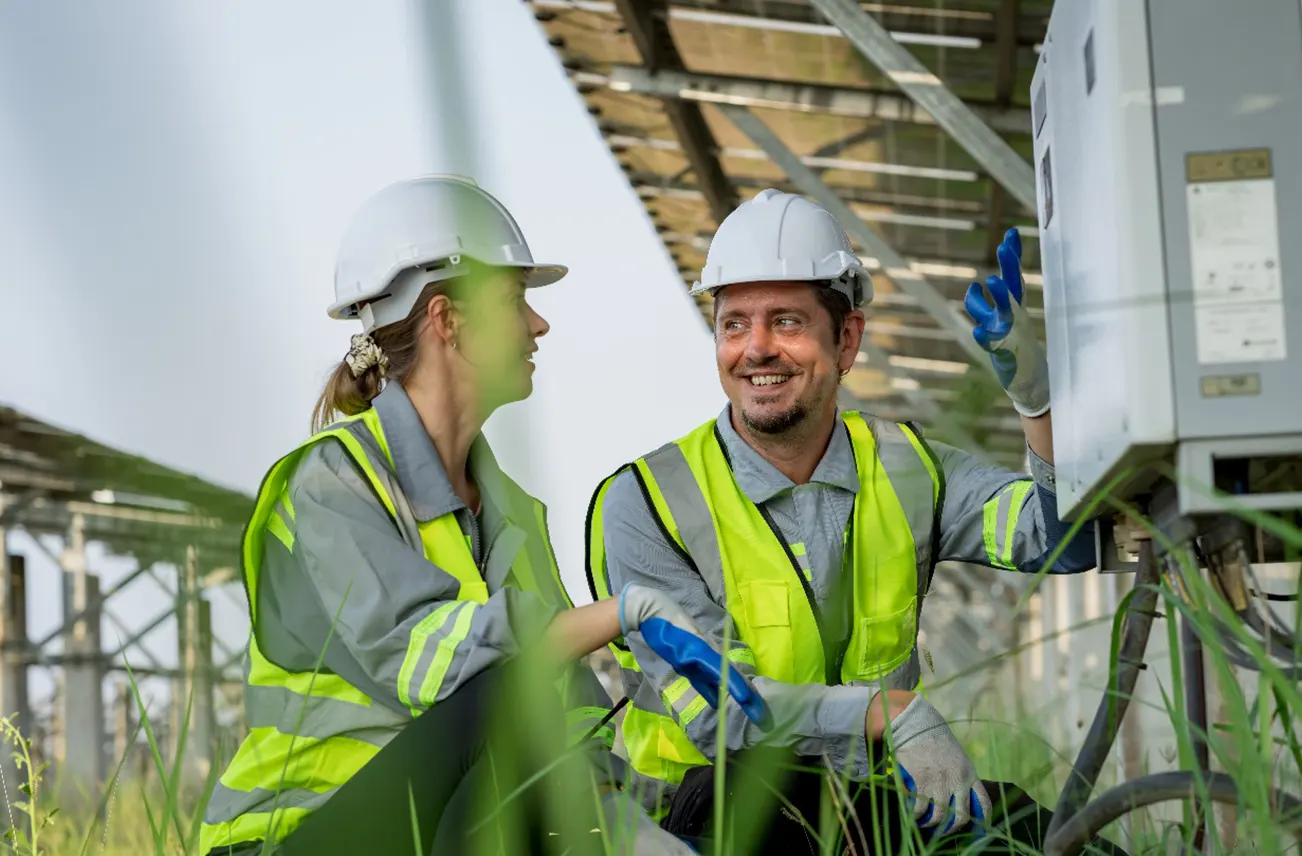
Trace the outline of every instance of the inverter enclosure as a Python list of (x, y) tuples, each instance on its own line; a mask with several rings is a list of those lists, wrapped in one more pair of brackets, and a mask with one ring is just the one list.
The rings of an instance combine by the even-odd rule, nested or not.
[[(1104, 491), (1123, 498), (1146, 488), (1167, 463), (1178, 469), (1182, 511), (1219, 508), (1210, 493), (1214, 463), (1222, 459), (1302, 453), (1302, 247), (1302, 5), (1296, 0), (1061, 0), (1055, 3), (1031, 88), (1033, 132), (1059, 510), (1071, 520)], [(1302, 494), (1246, 495), (1243, 503), (1258, 507), (1302, 507)]]

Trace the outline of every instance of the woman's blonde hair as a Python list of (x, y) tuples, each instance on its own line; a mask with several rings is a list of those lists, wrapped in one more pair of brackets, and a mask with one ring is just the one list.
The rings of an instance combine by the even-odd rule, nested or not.
[(402, 320), (373, 330), (369, 336), (384, 357), (355, 376), (347, 356), (332, 372), (313, 410), (311, 423), (313, 434), (322, 431), (332, 423), (337, 414), (351, 416), (366, 411), (387, 382), (402, 383), (411, 373), (417, 362), (419, 333), (430, 300), (439, 295), (446, 295), (455, 300), (461, 277), (429, 283), (422, 291), (408, 316)]

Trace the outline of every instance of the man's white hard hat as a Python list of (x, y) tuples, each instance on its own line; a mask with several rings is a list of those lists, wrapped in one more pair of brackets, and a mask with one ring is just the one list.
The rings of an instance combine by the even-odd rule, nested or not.
[(506, 207), (469, 178), (452, 175), (429, 175), (390, 184), (369, 198), (355, 214), (341, 242), (335, 269), (335, 300), (327, 312), (335, 319), (360, 318), (366, 332), (407, 318), (425, 285), (468, 273), (471, 259), (483, 265), (518, 268), (525, 272), (527, 288), (555, 283), (568, 272), (567, 266), (535, 263), (522, 231)]
[(729, 214), (719, 226), (711, 242), (700, 280), (694, 283), (691, 294), (712, 293), (730, 284), (772, 281), (825, 282), (848, 297), (853, 308), (872, 302), (873, 292), (871, 277), (854, 252), (847, 236), (836, 218), (820, 205), (804, 197), (769, 188), (763, 190)]

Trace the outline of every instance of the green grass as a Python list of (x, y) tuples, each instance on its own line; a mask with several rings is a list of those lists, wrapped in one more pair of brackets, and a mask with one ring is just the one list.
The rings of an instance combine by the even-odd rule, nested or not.
[[(1222, 845), (1221, 813), (1207, 816), (1211, 854), (1298, 852), (1284, 826), (1302, 824), (1302, 817), (1282, 818), (1272, 800), (1272, 788), (1302, 794), (1302, 697), (1298, 684), (1236, 617), (1187, 556), (1170, 566), (1159, 588), (1159, 610), (1167, 616), (1154, 624), (1149, 651), (1162, 639), (1176, 651), (1176, 616), (1188, 621), (1205, 643), (1208, 685), (1225, 700), (1225, 713), (1206, 734), (1194, 734), (1184, 708), (1181, 658), (1150, 659), (1149, 674), (1160, 684), (1160, 703), (1134, 699), (1131, 708), (1149, 707), (1171, 724), (1182, 765), (1188, 765), (1195, 737), (1207, 740), (1215, 767), (1232, 775), (1240, 787), (1233, 846)], [(140, 714), (139, 727), (153, 764), (146, 778), (126, 777), (126, 759), (118, 759), (105, 788), (92, 805), (59, 811), (47, 770), (32, 758), (29, 744), (9, 719), (0, 720), (0, 734), (24, 777), (21, 797), (0, 824), (10, 827), (0, 851), (29, 856), (196, 855), (200, 807), (221, 769), (214, 766), (206, 782), (196, 783), (181, 763), (188, 733), (178, 734), (178, 757), (166, 758), (132, 679)], [(1043, 724), (1061, 711), (1053, 699), (1037, 699), (1039, 710), (1022, 714), (1005, 698), (987, 695), (969, 712), (946, 707), (945, 693), (962, 675), (929, 683), (928, 692), (950, 720), (984, 778), (1017, 783), (1051, 809), (1069, 770), (1076, 748), (1053, 745)], [(741, 780), (738, 804), (716, 814), (716, 825), (729, 831), (713, 842), (713, 856), (748, 856), (757, 844), (749, 818), (775, 809), (778, 799), (761, 776)], [(1123, 839), (1123, 828), (1115, 823), (1104, 832), (1134, 853), (1164, 853), (1177, 842), (1190, 843), (1194, 809), (1175, 804), (1138, 812), (1131, 819), (1137, 838)], [(615, 829), (577, 830), (574, 806), (596, 798), (592, 783), (570, 775), (546, 803), (557, 830), (584, 840), (565, 853), (625, 853)], [(550, 774), (561, 768), (545, 759), (563, 754), (541, 717), (524, 729), (510, 710), (529, 710), (529, 695), (540, 692), (537, 673), (525, 669), (519, 697), (496, 716), (495, 727)], [(822, 854), (842, 854), (845, 841), (875, 834), (835, 808), (854, 792), (855, 785), (843, 779), (828, 782), (818, 817), (803, 819)], [(519, 839), (518, 788), (493, 796), (488, 826), (497, 845), (484, 852), (515, 852)], [(1240, 514), (1302, 551), (1302, 532), (1281, 520), (1243, 509)], [(1254, 681), (1229, 658), (1227, 639), (1240, 647), (1260, 670)], [(1124, 612), (1113, 619), (1111, 656), (1115, 660)], [(929, 847), (918, 838), (901, 843), (903, 853), (926, 853)], [(1087, 692), (1086, 723), (1104, 687)], [(1100, 789), (1116, 783), (1116, 775), (1105, 774)], [(996, 662), (1016, 654), (1004, 651), (991, 659)], [(1090, 628), (1068, 629), (1068, 639)]]

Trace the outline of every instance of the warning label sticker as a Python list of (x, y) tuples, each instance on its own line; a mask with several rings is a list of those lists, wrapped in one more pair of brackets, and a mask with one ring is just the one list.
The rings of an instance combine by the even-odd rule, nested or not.
[(1211, 364), (1281, 360), (1286, 358), (1285, 333), (1283, 314), (1280, 303), (1211, 307), (1199, 307), (1196, 312), (1196, 326), (1198, 359), (1201, 364)]
[(1286, 359), (1286, 347), (1274, 179), (1270, 178), (1230, 179), (1209, 175), (1203, 180), (1193, 180), (1186, 186), (1198, 357), (1201, 364), (1249, 362)]

